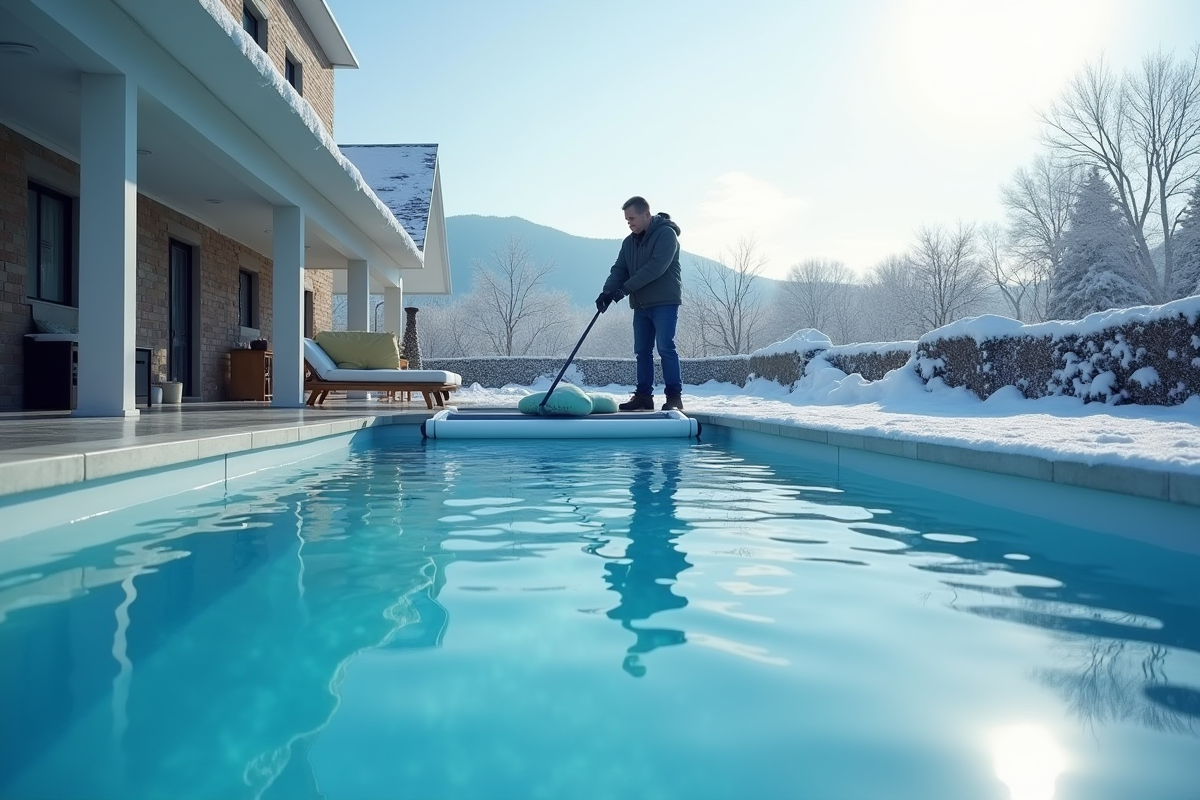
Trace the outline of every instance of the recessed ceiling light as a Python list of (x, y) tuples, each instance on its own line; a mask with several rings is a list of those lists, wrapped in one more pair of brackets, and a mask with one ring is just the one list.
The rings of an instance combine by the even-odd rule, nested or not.
[(137, 155), (148, 155), (153, 154), (151, 150), (143, 148), (137, 148)]
[(223, 201), (221, 199), (213, 198), (209, 198), (205, 201), (211, 204), (219, 204)]
[(30, 56), (39, 53), (38, 48), (30, 44), (17, 42), (5, 41), (0, 43), (0, 54), (19, 56)]

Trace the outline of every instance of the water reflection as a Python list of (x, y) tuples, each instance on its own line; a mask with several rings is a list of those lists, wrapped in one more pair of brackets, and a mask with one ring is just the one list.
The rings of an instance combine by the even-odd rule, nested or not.
[[(954, 594), (950, 608), (979, 617), (1040, 628), (1056, 639), (1054, 666), (1035, 671), (1034, 679), (1060, 694), (1072, 714), (1090, 726), (1128, 720), (1164, 732), (1200, 735), (1200, 717), (1191, 698), (1200, 698), (1198, 688), (1168, 684), (1168, 664), (1173, 650), (1200, 652), (1200, 628), (1194, 621), (1200, 599), (1188, 565), (1196, 561), (1162, 549), (1132, 545), (1098, 534), (1066, 531), (1036, 520), (1016, 517), (1008, 526), (1000, 513), (989, 528), (963, 518), (953, 534), (930, 535), (921, 531), (943, 531), (955, 523), (953, 514), (928, 512), (902, 499), (887, 498), (889, 526), (853, 526), (859, 530), (903, 545), (885, 552), (912, 561), (916, 569), (944, 576), (941, 584)], [(842, 502), (853, 502), (856, 493), (850, 491)]]
[(1066, 764), (1065, 758), (1057, 744), (1047, 731), (1036, 725), (1025, 724), (1006, 727), (994, 731), (988, 740), (996, 776), (1009, 790), (1011, 800), (1052, 800), (1055, 794), (1057, 777), (1065, 770)]
[(609, 618), (620, 621), (621, 626), (635, 635), (621, 666), (633, 677), (642, 677), (647, 672), (641, 657), (660, 647), (682, 644), (687, 640), (684, 632), (676, 629), (638, 624), (650, 619), (655, 613), (687, 607), (688, 600), (675, 591), (676, 577), (691, 565), (675, 545), (679, 536), (687, 529), (676, 517), (676, 497), (680, 481), (680, 461), (677, 453), (635, 455), (630, 478), (629, 493), (633, 512), (628, 521), (627, 542), (623, 556), (610, 559), (605, 565), (605, 583), (620, 596), (618, 604), (606, 613)]
[[(447, 619), (435, 599), (445, 560), (428, 525), (405, 526), (395, 466), (379, 466), (365, 482), (325, 472), (246, 497), (227, 495), (180, 518), (165, 517), (131, 525), (119, 547), (79, 551), (34, 569), (4, 575), (6, 620), (0, 627), (0, 648), (4, 653), (0, 691), (0, 795), (7, 797), (321, 797), (306, 757), (313, 740), (335, 712), (347, 665), (360, 651), (377, 647), (430, 647), (439, 644)], [(116, 516), (90, 524), (99, 533), (116, 525)], [(40, 591), (65, 586), (48, 600)]]

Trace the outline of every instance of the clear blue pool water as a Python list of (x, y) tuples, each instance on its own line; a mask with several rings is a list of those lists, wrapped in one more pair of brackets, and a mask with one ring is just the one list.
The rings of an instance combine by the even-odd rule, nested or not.
[(1014, 798), (1200, 798), (1200, 557), (1123, 538), (1066, 527), (873, 478), (831, 475), (819, 465), (754, 447), (680, 442), (413, 442), (387, 439), (340, 462), (269, 473), (226, 490), (203, 490), (0, 544), (0, 798), (29, 798), (581, 798)]

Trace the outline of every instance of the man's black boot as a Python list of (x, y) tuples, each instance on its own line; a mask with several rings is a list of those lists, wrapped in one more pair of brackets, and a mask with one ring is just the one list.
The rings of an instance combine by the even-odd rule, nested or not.
[(653, 396), (635, 392), (628, 402), (619, 405), (619, 411), (635, 411), (654, 410), (654, 405)]
[(666, 401), (663, 405), (661, 410), (665, 411), (672, 410), (683, 411), (683, 404), (681, 394), (668, 394), (666, 397)]

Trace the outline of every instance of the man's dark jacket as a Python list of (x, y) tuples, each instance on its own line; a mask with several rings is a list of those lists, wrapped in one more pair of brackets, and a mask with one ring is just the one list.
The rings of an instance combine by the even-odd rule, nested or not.
[(605, 292), (619, 289), (627, 294), (631, 308), (644, 308), (657, 305), (682, 304), (682, 284), (678, 238), (681, 228), (665, 213), (659, 213), (653, 217), (649, 226), (642, 234), (631, 234), (624, 239), (618, 256), (603, 287)]

